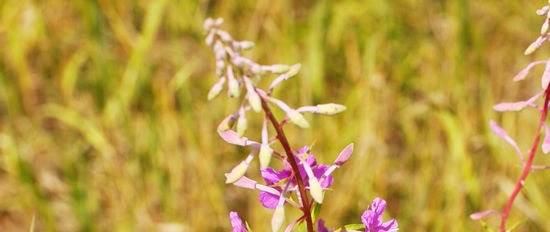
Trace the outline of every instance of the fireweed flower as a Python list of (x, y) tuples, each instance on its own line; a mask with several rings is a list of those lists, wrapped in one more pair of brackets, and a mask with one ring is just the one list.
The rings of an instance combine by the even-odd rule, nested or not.
[[(297, 151), (297, 156), (302, 156), (306, 162), (302, 162), (298, 160), (295, 161), (300, 164), (299, 171), (303, 181), (307, 189), (309, 186), (309, 177), (306, 172), (305, 164), (312, 170), (314, 177), (318, 180), (324, 177), (320, 183), (322, 189), (327, 189), (332, 185), (333, 179), (332, 175), (325, 175), (325, 172), (331, 167), (327, 165), (318, 164), (314, 156), (308, 152), (309, 147), (305, 146)], [(283, 183), (288, 184), (287, 193), (294, 191), (297, 191), (298, 186), (296, 181), (292, 175), (292, 169), (289, 163), (285, 162), (283, 170), (277, 171), (269, 167), (261, 170), (261, 174), (267, 185), (273, 187), (283, 194), (283, 187), (279, 186)], [(263, 206), (270, 209), (275, 209), (279, 200), (280, 196), (267, 192), (262, 191), (259, 196), (259, 199)]]
[(321, 219), (320, 218), (317, 222), (317, 231), (320, 232), (332, 232), (331, 230), (326, 227), (325, 228), (324, 221)]
[(246, 227), (239, 216), (237, 212), (235, 212), (231, 211), (230, 214), (229, 214), (232, 227), (232, 232), (248, 232), (247, 228)]
[(386, 201), (380, 198), (376, 198), (371, 205), (369, 210), (368, 208), (362, 215), (361, 218), (362, 223), (365, 225), (365, 232), (389, 232), (398, 230), (398, 224), (395, 219), (385, 222), (382, 221), (382, 215), (385, 209), (386, 205)]

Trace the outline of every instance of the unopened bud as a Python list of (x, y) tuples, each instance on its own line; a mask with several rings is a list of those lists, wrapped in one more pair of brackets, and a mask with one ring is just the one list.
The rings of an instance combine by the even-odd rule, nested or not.
[(294, 110), (292, 110), (287, 112), (289, 118), (291, 122), (302, 128), (308, 128), (309, 126), (309, 124), (302, 114)]
[(287, 79), (292, 77), (296, 75), (300, 70), (301, 68), (301, 64), (297, 63), (299, 64), (296, 64), (292, 65), (287, 73)]
[(266, 69), (275, 74), (279, 74), (287, 72), (291, 69), (290, 68), (288, 65), (277, 64), (276, 64), (266, 67)]
[(274, 232), (279, 231), (283, 224), (285, 216), (284, 207), (284, 205), (278, 205), (275, 209), (272, 219), (272, 231)]
[(233, 44), (235, 49), (238, 50), (247, 50), (253, 48), (255, 44), (253, 42), (249, 41), (239, 41), (241, 42), (236, 42)]
[(253, 73), (257, 76), (261, 76), (265, 74), (265, 72), (260, 65), (256, 64), (253, 64), (251, 68), (252, 73)]
[(214, 20), (211, 18), (207, 18), (209, 19), (206, 19), (203, 25), (203, 29), (206, 31), (210, 30), (210, 29), (214, 24)]
[(249, 89), (248, 94), (249, 94), (248, 97), (249, 102), (252, 108), (255, 112), (260, 112), (261, 110), (261, 100), (258, 94), (252, 90), (251, 92)]
[(329, 104), (321, 104), (317, 105), (318, 113), (322, 114), (333, 115), (341, 112), (345, 110), (347, 108), (343, 105), (331, 103), (327, 103)]
[(350, 158), (353, 151), (354, 145), (355, 144), (351, 143), (342, 150), (335, 161), (334, 162), (335, 165), (340, 166), (342, 165)]
[(549, 20), (547, 17), (546, 19), (542, 26), (541, 27), (541, 35), (543, 35), (547, 33), (549, 26)]
[(238, 120), (237, 123), (237, 133), (239, 136), (243, 136), (247, 128), (247, 120), (244, 115), (241, 115)]
[(320, 184), (316, 178), (311, 178), (310, 176), (309, 181), (310, 192), (315, 202), (316, 202), (320, 204), (323, 202), (323, 193), (322, 188)]
[(272, 156), (273, 150), (266, 144), (262, 144), (261, 146), (259, 155), (260, 165), (261, 168), (265, 168), (268, 167), (269, 164)]
[(245, 162), (243, 161), (238, 165), (232, 169), (232, 170), (226, 177), (226, 183), (233, 183), (239, 179), (244, 176), (249, 165)]
[(536, 41), (531, 44), (530, 45), (525, 51), (524, 54), (527, 55), (531, 54), (532, 53), (541, 46), (541, 44), (546, 40), (541, 37), (539, 37)]
[(208, 100), (210, 100), (216, 97), (220, 93), (223, 88), (223, 84), (225, 83), (225, 78), (220, 78), (220, 79), (217, 83), (213, 85), (208, 94)]

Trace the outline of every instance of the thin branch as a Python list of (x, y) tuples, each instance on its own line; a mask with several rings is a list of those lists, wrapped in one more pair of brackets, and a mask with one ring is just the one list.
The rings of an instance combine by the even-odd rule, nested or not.
[(504, 232), (506, 231), (505, 227), (508, 216), (514, 201), (521, 190), (527, 177), (530, 172), (532, 168), (532, 164), (535, 156), (540, 139), (541, 135), (541, 131), (544, 125), (545, 120), (547, 116), (548, 106), (550, 99), (550, 82), (545, 89), (545, 96), (544, 103), (537, 131), (537, 135), (534, 140), (533, 144), (530, 150), (529, 156), (527, 161), (524, 165), (524, 168), (519, 180), (516, 185), (514, 190), (511, 195), (502, 214), (501, 218), (500, 231)]

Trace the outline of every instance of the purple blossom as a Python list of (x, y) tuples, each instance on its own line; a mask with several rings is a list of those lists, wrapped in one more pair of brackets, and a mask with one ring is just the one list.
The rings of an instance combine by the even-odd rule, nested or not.
[(232, 232), (248, 232), (247, 228), (246, 227), (239, 216), (237, 212), (235, 212), (231, 211), (229, 215), (232, 226)]
[(324, 221), (321, 219), (320, 218), (317, 222), (317, 231), (320, 232), (332, 232), (332, 230), (331, 230), (326, 227), (325, 228)]
[[(321, 189), (327, 189), (332, 185), (333, 179), (332, 175), (330, 175), (323, 177), (325, 173), (331, 166), (321, 164), (317, 164), (315, 157), (307, 151), (310, 149), (307, 146), (300, 149), (296, 152), (298, 156), (302, 155), (306, 162), (302, 162), (297, 158), (296, 162), (299, 164), (299, 172), (306, 187), (310, 187), (308, 182), (309, 178), (306, 172), (304, 165), (308, 165), (313, 172), (314, 177), (320, 180)], [(267, 185), (272, 187), (283, 193), (283, 188), (279, 185), (282, 183), (288, 183), (287, 193), (288, 192), (296, 191), (298, 187), (295, 179), (289, 179), (292, 175), (292, 168), (289, 163), (285, 162), (283, 170), (277, 171), (269, 167), (261, 170), (261, 174)], [(259, 199), (263, 206), (270, 209), (274, 209), (277, 205), (280, 196), (270, 193), (262, 191), (259, 196)]]
[(386, 201), (380, 198), (376, 198), (368, 209), (362, 214), (361, 219), (362, 222), (365, 226), (365, 232), (389, 232), (398, 230), (398, 224), (395, 219), (385, 222), (382, 221), (382, 215), (385, 209), (386, 205)]

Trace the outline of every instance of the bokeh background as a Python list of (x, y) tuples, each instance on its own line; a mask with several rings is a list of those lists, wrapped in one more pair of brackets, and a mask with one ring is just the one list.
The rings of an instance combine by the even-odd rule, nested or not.
[[(334, 117), (307, 116), (312, 128), (304, 131), (290, 125), (287, 130), (295, 148), (310, 144), (320, 163), (331, 163), (345, 144), (356, 143), (352, 160), (336, 172), (333, 191), (327, 192), (321, 215), (329, 227), (360, 222), (360, 215), (376, 196), (388, 200), (387, 218), (397, 217), (402, 231), (481, 231), (484, 225), (469, 219), (469, 214), (486, 209), (502, 209), (521, 171), (521, 165), (512, 148), (488, 130), (488, 121), (493, 119), (500, 123), (525, 151), (529, 148), (534, 137), (539, 114), (533, 110), (517, 113), (495, 113), (491, 105), (504, 101), (525, 100), (540, 89), (539, 76), (544, 67), (536, 68), (526, 82), (514, 83), (511, 78), (532, 60), (545, 58), (549, 50), (544, 47), (532, 56), (523, 56), (523, 51), (538, 35), (544, 18), (534, 14), (546, 1), (457, 0), (453, 1), (404, 0), (384, 1), (294, 1), (290, 0), (268, 1), (125, 0), (33, 1), (0, 0), (0, 231), (62, 231), (230, 231), (228, 211), (237, 211), (257, 231), (268, 231), (271, 213), (257, 203), (257, 192), (243, 190), (224, 183), (224, 175), (250, 151), (225, 144), (215, 133), (217, 124), (239, 103), (224, 96), (209, 102), (206, 98), (209, 88), (216, 81), (214, 55), (204, 43), (202, 24), (207, 17), (224, 17), (223, 27), (237, 39), (256, 41), (256, 47), (245, 55), (263, 64), (284, 63), (302, 63), (302, 70), (297, 77), (283, 84), (274, 94), (294, 106), (333, 102), (344, 104), (348, 110)], [(550, 231), (550, 173), (538, 171), (531, 174), (513, 209), (509, 225), (519, 231)], [(495, 215), (485, 219), (488, 227), (496, 229), (500, 219)], [(258, 121), (252, 118), (249, 137), (257, 136)], [(536, 164), (548, 164), (548, 156), (539, 154)], [(289, 209), (287, 222), (299, 214)], [(257, 178), (257, 168), (251, 168), (249, 175)]]

